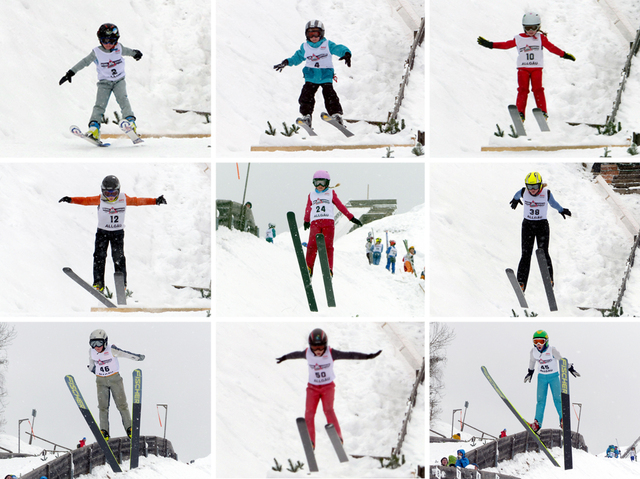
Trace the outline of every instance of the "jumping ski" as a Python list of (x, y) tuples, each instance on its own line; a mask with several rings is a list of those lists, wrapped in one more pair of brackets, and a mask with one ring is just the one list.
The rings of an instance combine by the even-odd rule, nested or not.
[(139, 446), (140, 432), (141, 410), (142, 378), (142, 372), (139, 368), (132, 372), (133, 378), (133, 394), (132, 417), (131, 443), (130, 456), (130, 469), (138, 468), (139, 458)]
[(517, 135), (520, 136), (527, 136), (523, 121), (522, 120), (516, 106), (514, 105), (509, 105), (508, 110), (510, 115)]
[(536, 250), (536, 255), (537, 259), (540, 269), (549, 305), (550, 311), (557, 311), (558, 309), (553, 289), (553, 285), (551, 279), (544, 251), (541, 247)]
[(533, 114), (538, 123), (539, 127), (542, 132), (549, 132), (550, 130), (546, 119), (543, 112), (540, 108), (534, 108), (533, 110)]
[(523, 292), (517, 280), (516, 276), (512, 268), (507, 268), (505, 271), (517, 297), (522, 308), (528, 308), (527, 302)]
[(317, 312), (318, 310), (312, 286), (309, 272), (304, 255), (294, 212), (288, 212), (287, 215), (288, 222), (301, 274), (310, 310), (313, 312)]
[(307, 124), (303, 119), (304, 118), (299, 118), (295, 121), (297, 125), (302, 127), (310, 136), (318, 136), (315, 132), (312, 127)]
[(119, 125), (122, 131), (131, 139), (134, 144), (138, 144), (144, 141), (135, 131), (129, 121), (125, 119), (120, 122)]
[(318, 254), (323, 276), (327, 302), (329, 307), (334, 307), (336, 306), (332, 283), (332, 273), (329, 266), (328, 258), (324, 235), (320, 233), (316, 235), (316, 241), (318, 250)]
[(482, 366), (481, 369), (485, 377), (512, 413), (538, 445), (540, 450), (543, 452), (556, 467), (560, 467), (560, 466), (541, 440), (539, 436), (532, 430), (530, 426), (522, 417), (503, 393), (490, 375), (486, 367)]
[(116, 291), (117, 303), (119, 305), (126, 305), (126, 290), (124, 282), (124, 273), (120, 272), (115, 272), (114, 275), (115, 287)]
[(301, 439), (309, 467), (310, 472), (318, 472), (318, 467), (317, 465), (313, 447), (309, 434), (306, 423), (304, 418), (301, 417), (296, 419), (296, 421)]
[(563, 432), (564, 454), (564, 469), (567, 470), (572, 469), (572, 447), (571, 426), (570, 421), (571, 417), (571, 413), (570, 409), (571, 405), (570, 400), (569, 381), (568, 360), (565, 358), (560, 358), (560, 365), (561, 393), (562, 417)]
[(96, 146), (101, 147), (106, 147), (110, 146), (110, 143), (105, 143), (100, 140), (97, 140), (91, 136), (86, 135), (81, 131), (79, 127), (72, 125), (70, 128), (71, 133), (91, 143)]
[(68, 267), (64, 267), (62, 271), (66, 274), (79, 285), (102, 303), (109, 308), (117, 308), (117, 306), (110, 301), (102, 294), (91, 286), (77, 275), (72, 269)]
[(333, 118), (325, 112), (324, 111), (321, 115), (322, 120), (330, 124), (339, 130), (347, 137), (355, 136), (354, 135), (354, 133), (353, 133), (349, 130), (342, 124), (340, 122)]
[(333, 424), (328, 424), (324, 426), (339, 459), (340, 463), (348, 462), (348, 458), (346, 454), (342, 443)]
[(114, 472), (122, 472), (120, 465), (119, 465), (113, 452), (101, 432), (93, 416), (87, 406), (78, 388), (74, 378), (72, 375), (65, 376), (65, 381), (81, 413), (88, 425), (103, 453), (106, 461), (110, 466)]

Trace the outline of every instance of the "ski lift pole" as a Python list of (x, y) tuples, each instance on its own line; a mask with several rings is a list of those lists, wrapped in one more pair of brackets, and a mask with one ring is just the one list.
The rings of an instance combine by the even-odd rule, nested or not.
[(452, 415), (451, 432), (451, 439), (453, 436), (453, 432), (455, 413), (459, 411), (462, 411), (462, 409), (454, 409)]
[(250, 163), (248, 163), (247, 168), (247, 172), (245, 181), (245, 185), (243, 195), (241, 215), (240, 223), (242, 226), (242, 231), (245, 231), (245, 214), (246, 208), (245, 206), (246, 194), (248, 183), (249, 173), (250, 167)]
[(33, 444), (32, 443), (33, 437), (33, 432), (34, 434), (33, 428), (35, 423), (35, 419), (37, 411), (34, 408), (32, 411), (32, 416), (33, 420), (31, 424), (31, 434), (29, 438), (29, 445)]
[(167, 421), (168, 405), (166, 404), (157, 404), (157, 407), (164, 407), (165, 409), (165, 414), (164, 427), (163, 438), (166, 439), (166, 425)]
[(465, 401), (464, 408), (464, 415), (461, 424), (461, 433), (464, 427), (466, 418), (466, 414), (469, 403), (468, 401)]
[(20, 419), (18, 423), (18, 454), (20, 454), (20, 435), (21, 423), (25, 421), (29, 421), (29, 418), (25, 418), (27, 419)]
[[(582, 403), (573, 403), (574, 406), (580, 406), (580, 410), (578, 415), (578, 419), (576, 433), (577, 435), (579, 431), (580, 419), (581, 417)], [(574, 411), (575, 411), (575, 407), (574, 407)]]

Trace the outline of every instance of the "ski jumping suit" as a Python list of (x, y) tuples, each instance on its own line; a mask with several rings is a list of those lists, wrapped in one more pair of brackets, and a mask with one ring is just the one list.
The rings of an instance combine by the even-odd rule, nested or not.
[(547, 388), (551, 388), (552, 397), (560, 420), (562, 420), (561, 389), (560, 383), (558, 359), (563, 358), (558, 350), (554, 347), (547, 346), (540, 352), (536, 347), (532, 348), (530, 355), (529, 369), (534, 369), (536, 362), (539, 366), (539, 370), (537, 388), (537, 401), (535, 418), (541, 426), (543, 420), (547, 396)]
[(553, 281), (553, 268), (548, 249), (550, 236), (549, 224), (547, 218), (548, 205), (562, 213), (563, 207), (558, 204), (549, 190), (542, 186), (540, 193), (536, 196), (531, 195), (524, 187), (515, 194), (513, 200), (522, 200), (524, 204), (523, 213), (524, 217), (522, 225), (521, 242), (521, 247), (522, 253), (517, 272), (517, 279), (519, 283), (524, 284), (523, 290), (526, 290), (530, 268), (531, 258), (533, 250), (534, 240), (537, 241), (537, 246), (544, 250), (551, 280)]
[(345, 46), (334, 43), (324, 38), (317, 42), (306, 41), (294, 55), (287, 60), (289, 66), (294, 66), (306, 61), (303, 73), (305, 81), (299, 99), (300, 111), (302, 115), (312, 114), (315, 106), (315, 94), (321, 85), (326, 110), (329, 115), (338, 114), (344, 114), (337, 94), (333, 88), (334, 71), (332, 60), (332, 55), (342, 56), (351, 51)]
[(315, 416), (318, 404), (322, 399), (323, 410), (328, 424), (333, 424), (339, 437), (342, 439), (342, 433), (333, 407), (335, 394), (335, 375), (333, 370), (334, 360), (365, 360), (374, 358), (380, 353), (369, 354), (354, 352), (343, 352), (327, 346), (323, 356), (316, 356), (309, 347), (302, 351), (292, 352), (283, 356), (281, 360), (294, 359), (306, 359), (309, 367), (309, 378), (307, 389), (305, 412), (305, 419), (311, 440), (315, 447)]
[(138, 361), (142, 361), (145, 356), (119, 349), (114, 345), (107, 345), (100, 354), (93, 347), (90, 351), (88, 368), (96, 376), (100, 429), (109, 432), (109, 412), (110, 396), (113, 395), (116, 406), (120, 413), (125, 431), (129, 432), (128, 430), (131, 426), (131, 417), (124, 389), (123, 380), (119, 373), (119, 363), (117, 358), (121, 357)]
[(97, 92), (96, 101), (91, 115), (90, 122), (102, 123), (104, 113), (108, 103), (111, 93), (113, 93), (121, 109), (122, 118), (135, 117), (129, 101), (126, 88), (125, 73), (125, 64), (123, 56), (129, 56), (134, 57), (136, 51), (118, 44), (113, 49), (107, 50), (101, 46), (95, 47), (92, 52), (70, 69), (74, 74), (93, 63), (96, 67), (98, 75)]
[(392, 271), (390, 272), (395, 273), (395, 266), (397, 254), (397, 250), (395, 246), (389, 246), (386, 251), (387, 259), (386, 269)]
[(95, 238), (95, 244), (93, 270), (94, 284), (104, 286), (104, 279), (107, 251), (110, 242), (115, 272), (120, 272), (124, 274), (125, 285), (127, 284), (126, 269), (126, 259), (124, 255), (124, 225), (126, 206), (156, 205), (156, 198), (129, 197), (121, 192), (118, 198), (115, 202), (103, 201), (100, 195), (88, 197), (71, 197), (71, 203), (88, 206), (98, 206), (98, 227)]
[(519, 112), (524, 114), (527, 102), (529, 91), (529, 85), (531, 82), (531, 89), (534, 95), (537, 107), (546, 113), (547, 109), (544, 91), (542, 84), (543, 54), (543, 48), (561, 57), (565, 56), (565, 52), (554, 45), (548, 40), (545, 34), (539, 32), (532, 37), (524, 33), (515, 36), (514, 39), (504, 42), (493, 42), (493, 49), (510, 49), (517, 46), (518, 50), (517, 65), (518, 95), (517, 94), (516, 106)]
[(350, 220), (354, 217), (342, 203), (338, 198), (336, 192), (328, 188), (320, 193), (316, 188), (309, 194), (304, 216), (304, 222), (309, 222), (311, 224), (306, 256), (306, 263), (312, 275), (317, 252), (316, 234), (322, 233), (324, 235), (330, 269), (333, 271), (333, 243), (335, 230), (334, 211), (334, 206)]

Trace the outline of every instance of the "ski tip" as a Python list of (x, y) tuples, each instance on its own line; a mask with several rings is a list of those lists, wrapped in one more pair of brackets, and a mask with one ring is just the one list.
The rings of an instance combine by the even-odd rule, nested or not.
[(62, 268), (63, 272), (68, 273), (66, 272), (70, 272), (73, 270), (69, 267), (64, 267)]

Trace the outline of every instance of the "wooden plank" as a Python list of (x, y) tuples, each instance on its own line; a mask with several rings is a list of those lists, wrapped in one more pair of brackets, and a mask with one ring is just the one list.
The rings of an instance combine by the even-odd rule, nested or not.
[(494, 151), (498, 152), (503, 151), (556, 151), (568, 149), (589, 149), (612, 148), (617, 147), (628, 148), (629, 144), (621, 145), (610, 144), (606, 145), (566, 145), (544, 146), (539, 145), (537, 146), (533, 145), (523, 146), (498, 146), (494, 147), (490, 146), (485, 146), (481, 147), (481, 151)]
[(114, 308), (96, 307), (92, 307), (90, 312), (121, 312), (125, 313), (136, 312), (161, 313), (166, 312), (191, 312), (210, 311), (211, 308), (168, 307), (151, 308), (147, 307), (122, 307)]
[[(144, 134), (140, 136), (143, 138), (175, 138), (179, 139), (184, 138), (210, 138), (212, 134), (186, 134), (188, 133), (181, 134), (170, 133), (166, 134)], [(101, 138), (107, 138), (111, 139), (118, 138), (128, 138), (125, 134), (111, 133), (106, 133), (104, 134), (100, 134)]]
[(300, 145), (278, 146), (252, 146), (250, 151), (311, 151), (326, 151), (336, 149), (369, 149), (393, 147), (408, 147), (412, 148), (416, 145), (410, 144), (387, 144), (373, 145), (370, 144), (366, 145)]

